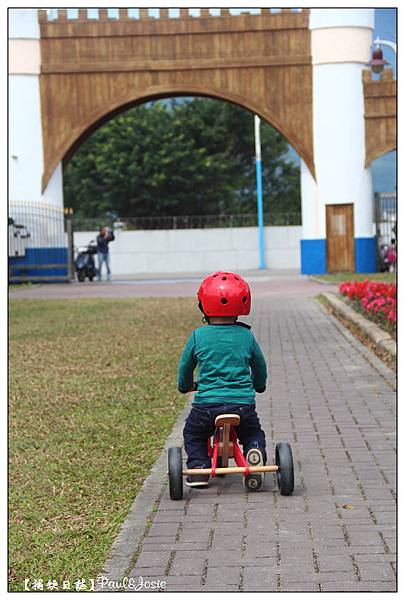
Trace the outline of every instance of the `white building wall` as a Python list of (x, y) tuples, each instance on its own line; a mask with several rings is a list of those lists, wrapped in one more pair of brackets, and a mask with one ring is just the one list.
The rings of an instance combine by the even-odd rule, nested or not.
[(319, 197), (318, 186), (305, 162), (301, 158), (300, 165), (301, 206), (302, 224), (302, 239), (316, 239), (324, 237), (325, 225), (325, 218), (319, 209)]
[[(246, 228), (226, 228), (182, 230), (132, 231), (116, 230), (115, 241), (110, 243), (112, 275), (121, 276), (143, 273), (157, 273), (208, 272), (220, 269), (238, 270), (257, 269), (259, 265), (258, 236), (257, 228), (250, 227)], [(300, 269), (300, 242), (302, 230), (301, 226), (283, 227), (264, 227), (266, 267), (272, 269)], [(98, 232), (75, 232), (74, 237), (74, 246), (78, 247), (96, 239)]]
[(9, 162), (10, 194), (10, 203), (22, 202), (45, 203), (63, 207), (63, 186), (61, 164), (58, 165), (44, 193), (42, 193), (43, 153), (39, 80), (40, 66), (40, 34), (36, 9), (25, 9), (9, 8), (9, 133), (10, 139), (9, 146), (10, 158)]
[(9, 162), (10, 174), (10, 202), (41, 202), (41, 177), (43, 164), (42, 157), (42, 139), (40, 109), (38, 77), (35, 75), (15, 74), (10, 76), (9, 86), (10, 126), (10, 140), (9, 149), (11, 157)]

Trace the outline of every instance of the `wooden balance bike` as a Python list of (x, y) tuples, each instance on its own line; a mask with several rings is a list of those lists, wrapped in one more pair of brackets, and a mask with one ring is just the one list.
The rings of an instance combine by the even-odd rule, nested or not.
[[(257, 474), (261, 473), (272, 472), (276, 474), (279, 491), (283, 496), (292, 494), (294, 487), (294, 472), (292, 451), (290, 445), (286, 442), (280, 442), (275, 445), (275, 465), (256, 465), (248, 464), (238, 444), (235, 428), (240, 422), (240, 416), (236, 414), (223, 414), (216, 417), (215, 422), (215, 430), (213, 438), (213, 446), (208, 438), (208, 448), (209, 454), (212, 458), (212, 468), (183, 469), (182, 456), (182, 447), (170, 447), (168, 451), (168, 470), (170, 499), (179, 501), (183, 496), (183, 476), (207, 474), (213, 477), (239, 473), (244, 476), (244, 486), (247, 491), (258, 491), (261, 487), (261, 478)], [(229, 459), (233, 458), (237, 466), (228, 466)], [(260, 458), (257, 452), (258, 462)]]

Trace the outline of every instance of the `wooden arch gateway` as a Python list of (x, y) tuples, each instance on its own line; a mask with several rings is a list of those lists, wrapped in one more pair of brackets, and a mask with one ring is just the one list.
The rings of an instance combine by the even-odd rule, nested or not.
[(181, 95), (211, 96), (235, 103), (256, 113), (280, 131), (303, 159), (314, 176), (312, 116), (312, 67), (308, 9), (297, 12), (287, 8), (276, 14), (262, 9), (261, 14), (231, 15), (228, 9), (221, 9), (219, 16), (212, 16), (207, 9), (201, 9), (199, 17), (190, 16), (188, 9), (180, 9), (179, 18), (169, 18), (168, 9), (160, 9), (159, 18), (150, 18), (147, 9), (139, 9), (139, 18), (132, 18), (126, 9), (119, 9), (118, 18), (110, 18), (107, 9), (99, 9), (98, 19), (90, 19), (86, 9), (79, 9), (77, 19), (68, 19), (67, 10), (59, 10), (56, 19), (50, 21), (45, 10), (39, 10), (41, 58), (40, 85), (44, 156), (43, 190), (60, 161), (67, 162), (79, 146), (100, 124), (129, 107), (153, 98)]

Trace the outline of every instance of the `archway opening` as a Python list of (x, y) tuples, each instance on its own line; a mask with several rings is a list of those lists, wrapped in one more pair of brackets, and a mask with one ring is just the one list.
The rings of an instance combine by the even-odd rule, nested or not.
[[(64, 194), (66, 206), (74, 208), (77, 224), (82, 220), (116, 215), (126, 220), (127, 226), (135, 219), (150, 219), (149, 228), (159, 228), (158, 218), (187, 216), (207, 219), (233, 217), (242, 224), (256, 224), (256, 182), (254, 152), (253, 113), (237, 105), (217, 99), (205, 97), (176, 97), (151, 101), (108, 116), (83, 135), (65, 156)], [(262, 119), (261, 124), (261, 138), (265, 224), (299, 225), (301, 217), (299, 159), (294, 149), (278, 131)], [(198, 220), (194, 218), (194, 226), (198, 226)], [(171, 226), (166, 218), (166, 229)]]
[[(65, 205), (73, 208), (77, 243), (85, 243), (95, 236), (100, 226), (109, 226), (117, 233), (121, 258), (112, 256), (113, 272), (125, 274), (146, 271), (203, 271), (220, 267), (218, 260), (225, 268), (242, 269), (258, 267), (258, 232), (257, 191), (253, 113), (236, 104), (212, 97), (181, 96), (154, 100), (130, 108), (106, 121), (95, 131), (82, 137), (82, 146), (65, 159)], [(265, 264), (269, 267), (299, 269), (301, 226), (300, 173), (298, 154), (278, 130), (262, 120), (261, 132), (264, 233)], [(154, 230), (150, 236), (144, 236), (144, 230)], [(192, 260), (189, 255), (191, 248), (196, 254)]]
[[(227, 268), (258, 268), (258, 242), (257, 227), (258, 223), (254, 125), (254, 114), (239, 105), (216, 98), (196, 96), (182, 96), (153, 100), (130, 108), (102, 123), (100, 127), (82, 137), (80, 147), (70, 151), (65, 162), (64, 190), (65, 206), (73, 207), (75, 231), (83, 233), (79, 240), (85, 244), (85, 235), (92, 237), (101, 225), (116, 228), (122, 242), (135, 244), (135, 237), (127, 234), (155, 230), (154, 236), (144, 237), (142, 252), (150, 245), (163, 247), (167, 257), (175, 252), (162, 232), (169, 230), (189, 230), (175, 235), (182, 241), (170, 242), (187, 250), (189, 244), (199, 250), (198, 264), (174, 264), (169, 270), (207, 270), (213, 267), (216, 255)], [(262, 119), (261, 131), (264, 243), (268, 267), (299, 269), (301, 225), (300, 160), (296, 152), (280, 132)], [(150, 253), (141, 260), (139, 251), (137, 257), (138, 266), (130, 266), (127, 258), (126, 273), (147, 270), (166, 270), (158, 266), (162, 257), (153, 262)], [(203, 230), (213, 230), (202, 239)], [(212, 254), (212, 267), (207, 258), (208, 253)]]

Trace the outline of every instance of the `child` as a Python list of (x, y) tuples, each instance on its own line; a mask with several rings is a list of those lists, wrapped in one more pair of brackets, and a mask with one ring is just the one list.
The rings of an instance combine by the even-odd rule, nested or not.
[[(236, 428), (237, 436), (243, 446), (244, 454), (248, 463), (253, 465), (266, 464), (265, 438), (255, 408), (255, 392), (265, 392), (267, 375), (265, 359), (248, 325), (237, 321), (238, 315), (246, 315), (250, 313), (251, 297), (249, 286), (240, 275), (229, 272), (216, 272), (207, 276), (201, 284), (197, 295), (200, 309), (204, 314), (203, 321), (209, 324), (193, 331), (184, 349), (179, 363), (178, 386), (180, 392), (185, 393), (197, 389), (191, 411), (185, 423), (183, 434), (188, 468), (211, 468), (211, 459), (208, 454), (208, 438), (214, 433), (216, 417), (220, 414), (231, 413), (240, 415), (240, 425)], [(186, 485), (193, 487), (207, 487), (210, 475), (194, 475), (186, 477)], [(193, 372), (198, 364), (198, 382), (194, 385)], [(263, 482), (263, 474), (261, 474), (259, 489)]]

